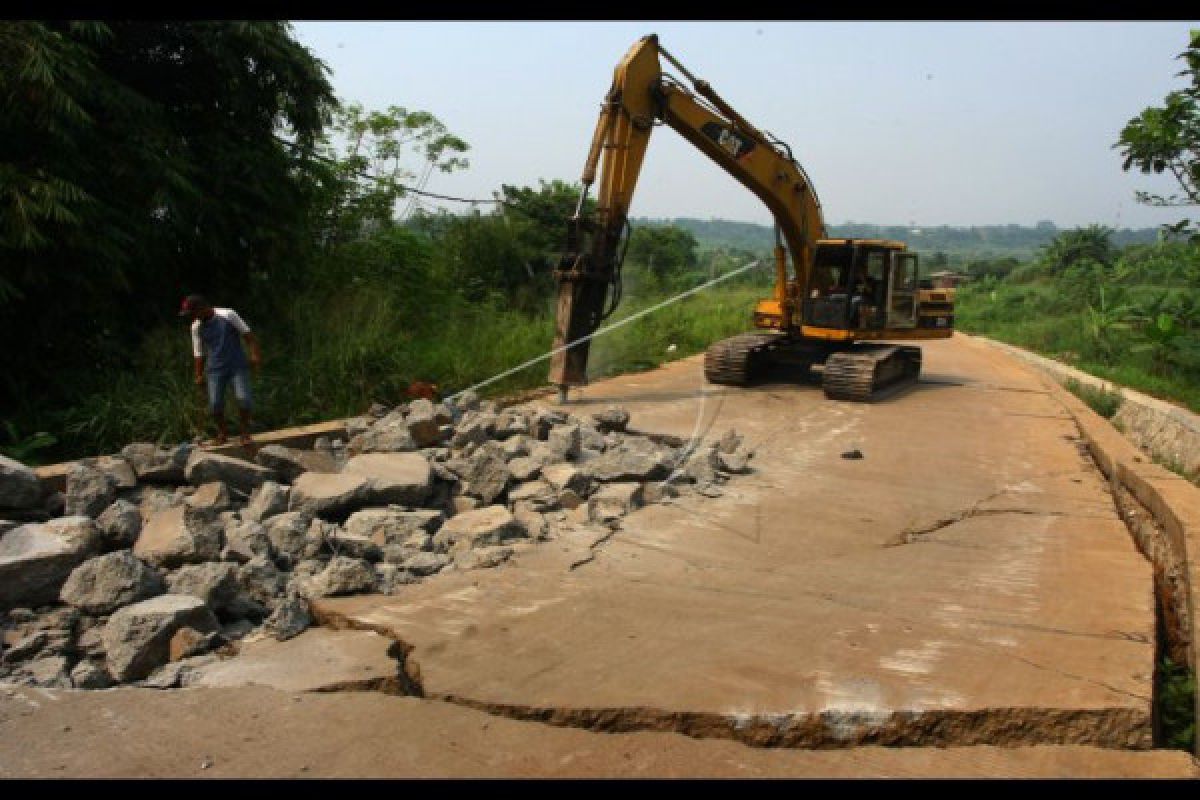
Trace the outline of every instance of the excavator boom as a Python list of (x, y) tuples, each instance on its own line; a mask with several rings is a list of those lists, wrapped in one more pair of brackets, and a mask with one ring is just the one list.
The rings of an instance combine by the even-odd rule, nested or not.
[[(626, 235), (629, 210), (650, 137), (656, 122), (667, 124), (759, 197), (772, 212), (792, 258), (797, 285), (804, 285), (816, 240), (826, 235), (821, 208), (809, 181), (784, 144), (757, 130), (725, 103), (706, 82), (694, 79), (651, 35), (637, 41), (616, 68), (611, 87), (603, 103), (582, 176), (583, 191), (574, 217), (569, 222), (568, 247), (555, 273), (559, 285), (556, 332), (549, 380), (562, 387), (584, 383), (590, 342), (586, 340), (619, 302), (622, 238)], [(786, 268), (781, 247), (776, 255), (776, 301), (788, 306)], [(671, 61), (692, 82), (695, 92), (663, 74), (659, 54)], [(584, 200), (600, 170), (594, 214), (584, 215)]]

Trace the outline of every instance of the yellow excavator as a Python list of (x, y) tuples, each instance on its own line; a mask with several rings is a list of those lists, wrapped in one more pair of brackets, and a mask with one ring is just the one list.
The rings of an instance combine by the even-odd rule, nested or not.
[[(861, 402), (875, 398), (883, 389), (916, 380), (921, 366), (921, 348), (892, 342), (952, 337), (954, 308), (952, 292), (920, 288), (917, 255), (897, 240), (828, 238), (821, 207), (808, 176), (782, 140), (749, 124), (703, 80), (697, 79), (650, 35), (639, 40), (616, 67), (613, 83), (603, 103), (582, 176), (582, 192), (568, 227), (568, 244), (554, 273), (558, 286), (555, 341), (549, 376), (565, 402), (568, 386), (585, 384), (590, 337), (621, 300), (621, 267), (629, 234), (628, 212), (654, 125), (666, 124), (750, 190), (770, 209), (775, 221), (774, 296), (758, 302), (752, 315), (755, 330), (711, 344), (703, 364), (708, 382), (742, 386), (755, 382), (771, 364), (823, 365), (823, 385), (826, 397)], [(585, 201), (601, 167), (594, 212), (585, 213)], [(690, 82), (691, 88), (661, 69), (660, 55)]]

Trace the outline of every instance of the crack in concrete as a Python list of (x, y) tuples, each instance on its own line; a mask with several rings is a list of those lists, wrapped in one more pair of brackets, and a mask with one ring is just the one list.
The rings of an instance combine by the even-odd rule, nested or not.
[(895, 547), (922, 541), (924, 537), (943, 529), (971, 518), (1007, 514), (1018, 514), (1034, 516), (1071, 516), (1064, 512), (1056, 511), (1040, 511), (1028, 509), (980, 509), (979, 506), (1004, 494), (1008, 490), (1002, 490), (978, 501), (970, 508), (940, 519), (931, 524), (917, 528), (908, 528), (892, 539), (884, 543), (882, 547)]
[(621, 529), (620, 524), (611, 528), (606, 534), (592, 542), (589, 546), (589, 553), (583, 558), (574, 562), (568, 567), (568, 571), (573, 571), (579, 567), (594, 561), (599, 547), (606, 543)]
[(1114, 693), (1123, 695), (1149, 704), (1151, 698), (1135, 693), (1120, 689), (1102, 681), (1099, 681), (1072, 673), (1013, 654), (1007, 654), (1012, 658), (1044, 671), (1055, 673), (1072, 679), (1082, 681), (1105, 689)]
[(362, 630), (371, 631), (391, 641), (387, 655), (397, 661), (397, 674), (393, 677), (356, 681), (345, 684), (335, 684), (315, 690), (321, 692), (358, 691), (384, 691), (384, 693), (426, 698), (419, 666), (410, 656), (413, 646), (398, 637), (392, 629), (382, 624), (372, 624), (334, 612), (325, 612), (313, 607), (312, 612), (316, 624), (335, 630)]
[(1132, 749), (1151, 748), (1151, 722), (1148, 714), (1128, 707), (1075, 710), (1032, 708), (994, 708), (965, 711), (937, 709), (900, 711), (828, 710), (817, 712), (713, 712), (679, 711), (648, 707), (568, 708), (486, 702), (449, 693), (435, 695), (436, 699), (507, 718), (606, 733), (653, 732), (675, 733), (699, 739), (712, 738), (730, 739), (755, 748), (832, 749), (862, 746), (935, 747), (980, 745), (1007, 746), (1042, 744), (1075, 744)]
[[(317, 611), (317, 623), (336, 629), (370, 630), (394, 641), (388, 654), (398, 660), (397, 678), (322, 687), (321, 692), (376, 690), (454, 704), (494, 716), (603, 733), (648, 732), (675, 733), (698, 739), (721, 738), (760, 748), (833, 749), (862, 746), (923, 747), (971, 746), (1080, 745), (1125, 749), (1151, 749), (1154, 740), (1150, 712), (1126, 707), (1087, 709), (1053, 709), (1030, 707), (989, 708), (966, 711), (943, 709), (899, 710), (826, 709), (821, 711), (753, 712), (711, 712), (674, 710), (643, 706), (602, 708), (539, 706), (484, 701), (450, 692), (426, 692), (419, 666), (411, 656), (412, 647), (385, 625), (349, 617), (337, 612)], [(1104, 688), (1142, 700), (1146, 699), (1099, 682)], [(1020, 661), (1040, 669), (1051, 669), (1020, 657)], [(1096, 683), (1064, 672), (1064, 676)]]

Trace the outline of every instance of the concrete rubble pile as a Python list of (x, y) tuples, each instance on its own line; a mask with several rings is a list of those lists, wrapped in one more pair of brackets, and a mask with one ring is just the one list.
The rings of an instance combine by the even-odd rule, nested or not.
[(628, 431), (629, 413), (616, 407), (576, 417), (559, 410), (499, 407), (468, 392), (438, 405), (422, 398), (390, 410), (379, 405), (347, 423), (348, 442), (318, 439), (310, 451), (270, 445), (259, 450), (253, 463), (181, 445), (130, 444), (118, 456), (84, 459), (68, 469), (65, 492), (44, 493), (33, 470), (0, 456), (0, 682), (51, 687), (102, 688), (124, 683), (163, 688), (188, 685), (189, 671), (237, 653), (239, 642), (264, 635), (287, 640), (313, 624), (308, 602), (319, 597), (373, 592), (387, 594), (445, 571), (492, 568), (564, 531), (585, 526), (619, 527), (623, 516), (643, 505), (693, 493), (715, 496), (730, 475), (748, 472), (752, 453), (732, 430), (716, 441), (694, 443)]

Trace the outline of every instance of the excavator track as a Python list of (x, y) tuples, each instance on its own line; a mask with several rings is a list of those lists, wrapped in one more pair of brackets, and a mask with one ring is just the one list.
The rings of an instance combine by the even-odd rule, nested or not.
[(746, 386), (753, 380), (760, 368), (764, 363), (764, 357), (772, 344), (787, 337), (783, 333), (744, 333), (719, 341), (711, 345), (705, 353), (704, 370), (707, 381), (716, 384), (739, 386)]
[(868, 402), (874, 399), (884, 390), (916, 382), (921, 368), (921, 351), (919, 347), (891, 345), (858, 345), (853, 349), (836, 353), (827, 358), (824, 367), (823, 387), (826, 397), (832, 399), (859, 402)]

